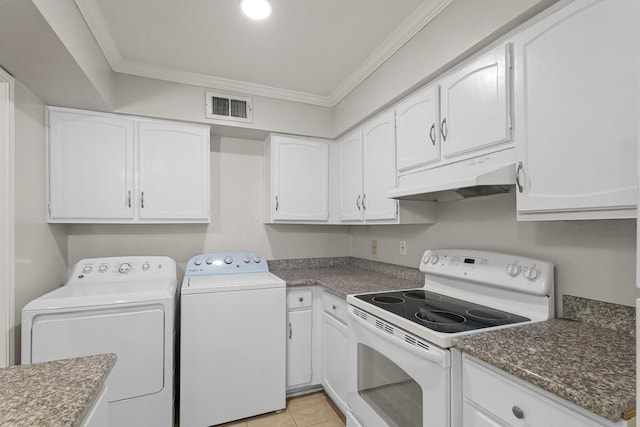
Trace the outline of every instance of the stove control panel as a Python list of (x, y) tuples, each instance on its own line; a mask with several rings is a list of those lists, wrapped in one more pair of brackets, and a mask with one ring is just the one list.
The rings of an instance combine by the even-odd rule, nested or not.
[(423, 255), (419, 269), (427, 275), (449, 278), (457, 280), (461, 279), (470, 282), (537, 295), (548, 295), (552, 292), (554, 283), (554, 265), (550, 262), (531, 258), (494, 252), (470, 250), (427, 250)]
[(269, 271), (267, 262), (263, 256), (255, 253), (237, 252), (231, 253), (211, 253), (198, 255), (191, 258), (187, 264), (185, 271), (186, 276), (218, 275), (225, 274), (235, 274), (248, 273), (267, 272)]
[(76, 263), (69, 277), (69, 282), (78, 281), (89, 281), (93, 283), (121, 281), (144, 280), (151, 280), (176, 279), (176, 265), (174, 260), (168, 257), (162, 256), (127, 256), (125, 257), (108, 257), (84, 259)]

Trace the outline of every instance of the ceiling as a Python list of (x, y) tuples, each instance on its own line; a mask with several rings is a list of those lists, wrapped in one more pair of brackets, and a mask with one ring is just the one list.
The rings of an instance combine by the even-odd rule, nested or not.
[(117, 72), (190, 84), (236, 93), (265, 96), (325, 106), (335, 105), (440, 12), (452, 0), (270, 0), (274, 11), (265, 21), (255, 21), (245, 17), (240, 10), (239, 0), (116, 0), (74, 0), (113, 70)]

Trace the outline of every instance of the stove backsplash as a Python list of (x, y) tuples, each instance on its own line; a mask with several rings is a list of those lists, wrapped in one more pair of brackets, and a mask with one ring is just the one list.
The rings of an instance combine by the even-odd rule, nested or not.
[(563, 318), (570, 320), (574, 320), (627, 333), (631, 336), (635, 338), (636, 322), (636, 316), (635, 307), (610, 303), (586, 298), (569, 295), (563, 295)]

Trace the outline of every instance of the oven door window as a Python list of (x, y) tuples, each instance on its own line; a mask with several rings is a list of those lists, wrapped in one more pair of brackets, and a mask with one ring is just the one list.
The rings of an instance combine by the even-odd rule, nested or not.
[(357, 373), (357, 391), (360, 396), (389, 426), (406, 427), (423, 427), (423, 393), (421, 387), (414, 379), (395, 363), (377, 351), (366, 345), (359, 343), (357, 347), (358, 368)]

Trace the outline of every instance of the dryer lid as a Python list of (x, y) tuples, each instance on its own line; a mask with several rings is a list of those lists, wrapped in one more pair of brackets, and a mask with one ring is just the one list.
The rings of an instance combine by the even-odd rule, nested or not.
[(232, 274), (226, 275), (200, 276), (186, 276), (182, 284), (181, 295), (190, 294), (236, 291), (277, 288), (284, 288), (286, 285), (285, 281), (271, 273), (267, 272), (261, 273)]

